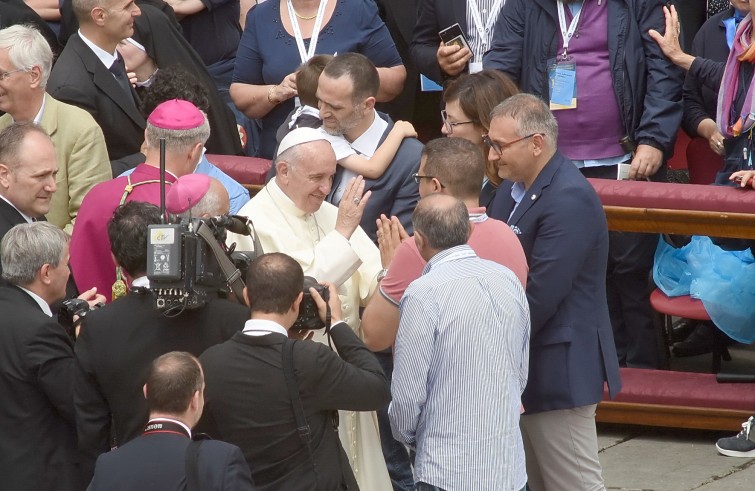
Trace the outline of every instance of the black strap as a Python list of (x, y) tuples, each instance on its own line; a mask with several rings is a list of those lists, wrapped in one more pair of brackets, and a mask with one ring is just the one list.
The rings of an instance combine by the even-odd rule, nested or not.
[(204, 440), (200, 440), (196, 441), (191, 441), (187, 447), (185, 458), (185, 464), (187, 491), (200, 491), (198, 461), (200, 447)]
[(311, 445), (312, 440), (311, 429), (307, 421), (295, 376), (293, 362), (293, 352), (295, 341), (286, 337), (282, 351), (282, 366), (287, 388), (292, 404), (296, 422), (298, 435), (305, 446), (312, 464), (315, 480), (316, 489), (320, 489), (318, 475), (318, 468), (313, 453)]

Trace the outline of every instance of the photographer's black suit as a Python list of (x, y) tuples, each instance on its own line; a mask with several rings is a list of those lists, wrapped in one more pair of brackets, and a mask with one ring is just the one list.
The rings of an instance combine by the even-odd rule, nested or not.
[(79, 445), (84, 454), (85, 478), (91, 479), (96, 458), (111, 448), (111, 430), (114, 434), (115, 445), (121, 445), (140, 435), (148, 417), (148, 409), (142, 390), (150, 364), (156, 357), (171, 351), (185, 351), (198, 356), (207, 348), (226, 340), (242, 328), (249, 315), (247, 307), (224, 300), (214, 300), (202, 308), (185, 311), (176, 317), (166, 317), (154, 308), (154, 297), (150, 292), (131, 292), (125, 297), (117, 300), (103, 308), (90, 312), (84, 319), (76, 347), (76, 367), (74, 377), (74, 396)]
[[(182, 491), (186, 489), (185, 478), (187, 474), (185, 457), (190, 440), (186, 435), (171, 433), (156, 433), (138, 437), (117, 450), (101, 455), (98, 460), (94, 477), (87, 491)], [(203, 491), (250, 491), (254, 489), (247, 464), (238, 448), (223, 442), (205, 439), (200, 446), (197, 463), (199, 489)]]
[(323, 344), (310, 341), (298, 341), (294, 343), (293, 366), (304, 412), (311, 430), (313, 455), (318, 464), (318, 484), (316, 488), (312, 464), (306, 448), (299, 438), (294, 414), (282, 367), (282, 349), (287, 338), (278, 332), (255, 337), (239, 332), (226, 342), (207, 350), (200, 358), (205, 374), (205, 410), (198, 429), (241, 448), (248, 463), (258, 490), (314, 491), (358, 488), (331, 418), (336, 409), (370, 411), (384, 406), (390, 399), (390, 389), (380, 365), (347, 324), (340, 323), (332, 327), (332, 339), (341, 357)]
[(15, 491), (79, 491), (84, 488), (79, 473), (75, 429), (72, 385), (74, 357), (72, 342), (61, 326), (45, 313), (31, 296), (15, 286), (0, 286), (0, 393), (2, 397), (0, 412), (0, 488)]

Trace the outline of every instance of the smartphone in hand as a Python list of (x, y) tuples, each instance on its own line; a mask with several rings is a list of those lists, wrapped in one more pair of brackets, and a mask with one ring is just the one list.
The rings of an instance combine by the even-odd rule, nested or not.
[(446, 28), (439, 32), (439, 35), (441, 39), (446, 46), (457, 45), (462, 48), (466, 48), (471, 50), (461, 27), (458, 22)]

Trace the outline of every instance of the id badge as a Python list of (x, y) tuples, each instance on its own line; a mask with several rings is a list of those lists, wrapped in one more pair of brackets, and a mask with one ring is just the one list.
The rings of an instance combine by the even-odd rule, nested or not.
[(472, 74), (477, 73), (483, 70), (483, 66), (482, 62), (473, 62), (469, 63), (469, 73)]
[(577, 108), (576, 64), (572, 61), (567, 61), (559, 60), (551, 63), (548, 70), (550, 97), (550, 110), (558, 110), (573, 109)]

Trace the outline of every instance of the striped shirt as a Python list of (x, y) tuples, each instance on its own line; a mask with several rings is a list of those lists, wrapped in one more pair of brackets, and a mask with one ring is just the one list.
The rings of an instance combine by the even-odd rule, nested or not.
[(473, 55), (472, 61), (481, 63), (483, 55), (490, 47), (494, 28), (505, 0), (476, 0), (476, 6), (478, 10), (482, 28), (485, 29), (492, 15), (496, 20), (490, 23), (490, 29), (485, 32), (484, 39), (481, 38), (474, 19), (473, 8), (475, 7), (474, 2), (467, 0), (466, 14), (467, 24), (466, 28), (467, 38), (470, 45)]
[(450, 491), (471, 489), (520, 490), (526, 483), (524, 452), (519, 428), (520, 398), (527, 382), (530, 323), (528, 303), (522, 285), (508, 268), (478, 257), (469, 246), (464, 245), (440, 252), (428, 262), (421, 277), (410, 285), (400, 302), (401, 319), (396, 341), (391, 403), (389, 413), (394, 436), (405, 444), (416, 447), (415, 479)]

